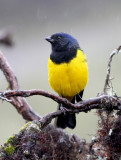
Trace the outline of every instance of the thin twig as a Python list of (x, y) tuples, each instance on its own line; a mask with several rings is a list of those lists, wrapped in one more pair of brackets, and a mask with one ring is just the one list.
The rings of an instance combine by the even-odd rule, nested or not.
[(121, 49), (121, 46), (118, 47), (118, 48), (113, 51), (110, 55), (107, 69), (107, 73), (105, 81), (104, 88), (103, 90), (104, 94), (107, 94), (107, 88), (112, 88), (110, 87), (110, 83), (111, 77), (110, 79), (111, 65), (112, 59), (114, 55), (118, 54)]
[(66, 105), (67, 106), (72, 107), (75, 105), (73, 104), (65, 98), (63, 98), (59, 96), (53, 94), (42, 90), (36, 89), (32, 89), (34, 90), (13, 90), (2, 92), (0, 92), (1, 96), (5, 96), (6, 98), (18, 96), (25, 97), (29, 97), (35, 95), (39, 95), (50, 98), (57, 102), (57, 103), (61, 103)]
[(0, 96), (0, 99), (4, 100), (8, 102), (12, 102), (12, 100), (10, 100), (3, 96)]
[[(8, 98), (18, 96), (24, 97), (28, 97), (36, 95), (39, 95), (50, 98), (56, 102), (59, 103), (63, 104), (68, 107), (70, 108), (68, 109), (78, 109), (76, 110), (80, 109), (85, 111), (84, 112), (88, 111), (89, 109), (90, 111), (89, 106), (91, 105), (95, 105), (99, 103), (99, 101), (101, 101), (106, 98), (107, 99), (109, 99), (109, 96), (108, 95), (104, 95), (99, 97), (91, 98), (87, 100), (79, 102), (79, 103), (74, 104), (69, 101), (66, 99), (61, 97), (45, 91), (37, 89), (32, 89), (34, 90), (13, 90), (2, 92), (0, 92), (0, 96), (3, 97)], [(86, 107), (86, 111), (85, 109)]]

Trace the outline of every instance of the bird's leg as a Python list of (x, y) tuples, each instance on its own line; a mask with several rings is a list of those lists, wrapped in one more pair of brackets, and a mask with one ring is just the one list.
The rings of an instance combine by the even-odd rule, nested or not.
[(60, 109), (63, 113), (65, 115), (67, 111), (67, 110), (61, 103), (60, 108)]

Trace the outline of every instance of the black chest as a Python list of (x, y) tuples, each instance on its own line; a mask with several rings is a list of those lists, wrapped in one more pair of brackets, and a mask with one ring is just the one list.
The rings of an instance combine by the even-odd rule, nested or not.
[(73, 59), (75, 56), (76, 58), (77, 50), (78, 49), (71, 49), (73, 50), (68, 51), (70, 50), (58, 52), (56, 51), (57, 52), (53, 51), (52, 52), (50, 56), (50, 59), (57, 64), (63, 63), (67, 63)]

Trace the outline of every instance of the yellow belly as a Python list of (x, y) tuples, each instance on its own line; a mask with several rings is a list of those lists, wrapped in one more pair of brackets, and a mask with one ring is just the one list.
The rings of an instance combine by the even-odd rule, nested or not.
[(65, 63), (57, 64), (51, 61), (51, 60), (49, 57), (48, 66), (49, 78), (49, 82), (53, 90), (55, 90), (60, 96), (67, 97), (73, 97), (78, 93), (84, 89), (87, 83), (88, 79), (88, 68), (86, 58), (84, 53), (80, 50), (77, 51), (77, 56), (70, 61), (69, 63)]

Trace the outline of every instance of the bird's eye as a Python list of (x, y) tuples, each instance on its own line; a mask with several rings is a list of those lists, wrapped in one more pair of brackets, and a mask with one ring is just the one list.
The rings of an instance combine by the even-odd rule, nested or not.
[(57, 40), (60, 40), (62, 38), (59, 36), (58, 35)]

